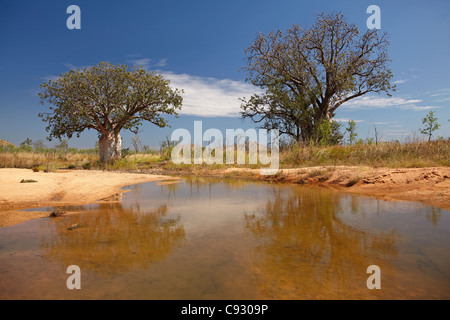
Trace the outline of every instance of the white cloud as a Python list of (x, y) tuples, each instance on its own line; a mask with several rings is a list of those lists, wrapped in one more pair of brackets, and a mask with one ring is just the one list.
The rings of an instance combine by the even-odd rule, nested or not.
[(450, 98), (445, 98), (438, 100), (434, 100), (433, 102), (441, 103), (445, 102), (450, 101)]
[(433, 94), (429, 95), (432, 97), (443, 96), (449, 95), (450, 93), (438, 93), (437, 94)]
[(84, 69), (87, 69), (91, 67), (91, 65), (86, 65), (78, 67), (70, 63), (63, 63), (64, 66), (69, 69), (76, 71)]
[(416, 111), (421, 111), (433, 109), (437, 109), (441, 107), (435, 106), (419, 106), (412, 104), (410, 105), (408, 105), (400, 106), (401, 109)]
[[(127, 59), (127, 62), (132, 64), (141, 66), (145, 69), (147, 70), (151, 68), (158, 67), (163, 67), (167, 65), (167, 60), (168, 59), (164, 58), (158, 60), (154, 60), (149, 58), (139, 58), (135, 56), (134, 55), (134, 59)], [(127, 56), (130, 57), (130, 56), (131, 55)]]
[(396, 121), (387, 121), (383, 122), (371, 122), (368, 124), (377, 125), (383, 125), (394, 124), (398, 122)]
[(394, 129), (390, 130), (384, 130), (383, 133), (384, 136), (397, 136), (408, 135), (412, 134), (412, 132), (408, 130), (404, 129)]
[(47, 75), (42, 77), (41, 78), (41, 79), (46, 81), (50, 80), (54, 81), (58, 80), (60, 76), (54, 75)]
[(170, 72), (162, 72), (163, 76), (171, 81), (171, 86), (180, 89), (184, 89), (183, 100), (183, 107), (179, 114), (212, 117), (239, 117), (241, 112), (239, 98), (247, 97), (248, 98), (252, 95), (261, 91), (252, 85), (244, 82), (226, 79), (220, 79), (194, 76), (186, 74), (177, 74)]
[(416, 104), (423, 102), (423, 100), (413, 99), (406, 99), (398, 97), (394, 97), (380, 98), (372, 96), (364, 96), (344, 103), (341, 107), (342, 110), (352, 111), (352, 110), (375, 109), (396, 108), (400, 109), (418, 111), (426, 110), (430, 109), (439, 108), (438, 106), (421, 106)]
[(64, 66), (70, 69), (76, 70), (79, 68), (74, 65), (70, 63), (63, 63)]
[(402, 84), (410, 80), (408, 79), (401, 79), (403, 80), (398, 80), (393, 82), (393, 84)]
[(159, 59), (157, 63), (156, 61), (155, 65), (154, 63), (153, 66), (158, 67), (163, 67), (167, 65), (167, 60), (169, 59), (165, 58), (161, 58), (163, 59)]
[(441, 88), (443, 89), (439, 89), (428, 91), (426, 91), (425, 94), (430, 96), (433, 97), (449, 95), (450, 93), (450, 88)]
[[(333, 118), (333, 121), (340, 122), (344, 122), (346, 123), (350, 121), (351, 120), (353, 119), (345, 118)], [(352, 120), (357, 123), (365, 122), (364, 120)]]
[(151, 59), (147, 58), (144, 58), (140, 59), (131, 59), (126, 61), (128, 61), (132, 63), (132, 64), (139, 65), (147, 69), (150, 65), (150, 63)]

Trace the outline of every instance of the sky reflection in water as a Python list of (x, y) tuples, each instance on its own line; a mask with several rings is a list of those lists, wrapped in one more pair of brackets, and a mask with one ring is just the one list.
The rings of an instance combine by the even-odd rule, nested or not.
[[(288, 185), (192, 178), (178, 184), (160, 185), (153, 183), (133, 185), (120, 201), (63, 209), (81, 213), (54, 219), (47, 218), (30, 221), (19, 225), (0, 229), (0, 298), (75, 299), (396, 299), (450, 299), (450, 217), (448, 211), (410, 202), (390, 202), (308, 186)], [(66, 267), (73, 264), (80, 266), (82, 274), (82, 290), (71, 291), (66, 288)], [(382, 290), (368, 290), (366, 268), (373, 263), (381, 268)], [(79, 229), (67, 230), (72, 224), (81, 224)]]

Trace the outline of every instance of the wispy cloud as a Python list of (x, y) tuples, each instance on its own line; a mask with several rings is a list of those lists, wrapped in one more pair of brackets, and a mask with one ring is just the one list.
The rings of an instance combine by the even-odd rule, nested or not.
[(47, 75), (40, 78), (45, 81), (51, 80), (54, 81), (58, 80), (60, 76), (58, 75)]
[(70, 63), (63, 63), (63, 65), (67, 68), (76, 70), (74, 69), (76, 69), (78, 68), (74, 65)]
[(420, 111), (438, 108), (441, 108), (437, 106), (423, 106), (417, 105), (424, 100), (414, 99), (406, 99), (399, 97), (395, 97), (381, 98), (373, 96), (364, 96), (350, 101), (342, 105), (341, 110), (353, 111), (353, 110), (376, 109), (396, 108), (400, 109), (416, 111)]
[(448, 95), (450, 95), (450, 88), (441, 88), (443, 89), (439, 89), (427, 91), (426, 90), (425, 95), (428, 95), (432, 97)]
[(389, 129), (387, 130), (383, 130), (383, 135), (386, 136), (397, 136), (410, 135), (412, 132), (410, 130), (404, 129)]
[(388, 125), (397, 123), (397, 121), (386, 121), (384, 122), (369, 122), (369, 124), (374, 125)]
[(63, 63), (63, 65), (67, 68), (71, 70), (78, 71), (76, 70), (86, 69), (91, 67), (91, 65), (87, 65), (81, 66), (79, 67), (71, 63)]
[(338, 122), (342, 122), (346, 123), (352, 120), (357, 123), (366, 122), (363, 120), (355, 120), (347, 118), (333, 118), (334, 121)]
[(402, 80), (397, 80), (392, 83), (394, 84), (402, 84), (410, 80), (408, 79), (400, 79)]
[(442, 89), (439, 89), (431, 91), (427, 91), (425, 94), (426, 94), (433, 98), (437, 98), (437, 100), (433, 100), (433, 102), (438, 103), (444, 103), (450, 101), (450, 92), (450, 88), (446, 88)]
[(444, 99), (434, 100), (432, 101), (434, 102), (441, 103), (445, 102), (450, 101), (450, 98), (442, 98)]
[(167, 58), (163, 58), (156, 60), (148, 58), (143, 58), (138, 55), (128, 55), (126, 61), (131, 64), (141, 66), (145, 69), (147, 70), (151, 68), (154, 68), (163, 67), (167, 65)]
[(180, 114), (201, 116), (208, 117), (239, 117), (241, 112), (239, 98), (248, 97), (256, 93), (260, 93), (260, 90), (252, 85), (244, 82), (226, 79), (220, 79), (194, 76), (186, 74), (177, 74), (170, 72), (162, 72), (163, 76), (171, 81), (171, 86), (184, 90), (183, 99), (183, 106)]
[(163, 59), (159, 59), (155, 64), (154, 62), (153, 66), (158, 67), (163, 67), (167, 65), (167, 60), (169, 59), (165, 58), (161, 58)]
[(450, 92), (448, 93), (439, 93), (429, 95), (432, 97), (442, 96), (445, 96), (450, 94)]

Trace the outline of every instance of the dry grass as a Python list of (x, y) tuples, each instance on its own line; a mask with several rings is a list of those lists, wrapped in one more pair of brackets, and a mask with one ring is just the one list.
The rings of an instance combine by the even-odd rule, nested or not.
[[(364, 144), (328, 146), (305, 146), (299, 147), (295, 145), (280, 150), (280, 168), (291, 168), (325, 166), (355, 166), (411, 168), (446, 166), (450, 166), (450, 140), (442, 140), (429, 142), (418, 141), (402, 144), (394, 142), (386, 142), (377, 144)], [(233, 167), (257, 168), (261, 165), (230, 165), (220, 164), (208, 165), (185, 164), (175, 165), (166, 155), (154, 154), (129, 154), (106, 165), (100, 165), (98, 161), (98, 155), (90, 153), (78, 153), (74, 152), (64, 153), (51, 152), (47, 153), (0, 150), (0, 168), (28, 168), (38, 171), (53, 171), (60, 168), (121, 170), (138, 170), (153, 169), (191, 173)], [(324, 172), (320, 170), (309, 172), (309, 177), (331, 175), (331, 172)]]
[(358, 165), (363, 165), (373, 167), (401, 167), (408, 168), (417, 167), (450, 166), (450, 140), (443, 140), (441, 141), (424, 142), (419, 141), (402, 144), (395, 142), (386, 142), (377, 144), (364, 144), (328, 146), (303, 146), (305, 147), (292, 146), (280, 152), (280, 163), (282, 167), (295, 167), (328, 166), (345, 165), (349, 166)]
[(82, 167), (82, 165), (89, 162), (95, 161), (99, 158), (95, 155), (72, 153), (62, 154), (50, 153), (24, 152), (0, 152), (0, 168), (32, 168), (36, 171), (52, 171), (59, 168), (66, 168), (71, 165), (78, 167)]

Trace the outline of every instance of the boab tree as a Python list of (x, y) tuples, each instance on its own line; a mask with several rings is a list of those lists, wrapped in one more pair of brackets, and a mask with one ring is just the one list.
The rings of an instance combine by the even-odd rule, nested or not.
[(104, 163), (121, 154), (121, 142), (120, 131), (124, 129), (137, 133), (144, 120), (148, 121), (160, 127), (164, 127), (168, 124), (163, 115), (177, 115), (177, 109), (181, 109), (182, 99), (180, 90), (171, 88), (168, 81), (161, 75), (154, 72), (148, 72), (141, 67), (130, 67), (126, 65), (114, 65), (103, 61), (97, 65), (75, 71), (73, 70), (62, 75), (55, 81), (50, 80), (42, 84), (40, 94), (41, 104), (49, 103), (51, 111), (38, 114), (49, 125), (45, 128), (50, 134), (48, 139), (56, 138), (60, 139), (64, 136), (71, 138), (75, 133), (78, 137), (86, 129), (98, 130), (100, 162)]
[(332, 119), (338, 107), (350, 100), (371, 92), (378, 93), (385, 92), (389, 95), (394, 88), (389, 82), (393, 75), (388, 67), (389, 61), (387, 51), (389, 44), (386, 33), (380, 36), (376, 30), (368, 30), (362, 35), (355, 25), (347, 23), (342, 14), (329, 14), (321, 13), (314, 25), (308, 29), (303, 29), (295, 24), (285, 32), (279, 30), (268, 34), (259, 34), (251, 45), (245, 52), (248, 58), (248, 65), (244, 68), (248, 75), (247, 81), (263, 89), (263, 93), (254, 95), (247, 99), (242, 99), (242, 118), (249, 118), (269, 129), (279, 129), (281, 134), (290, 135), (299, 142), (307, 142), (311, 140), (320, 140), (321, 126), (327, 123), (333, 125)]

